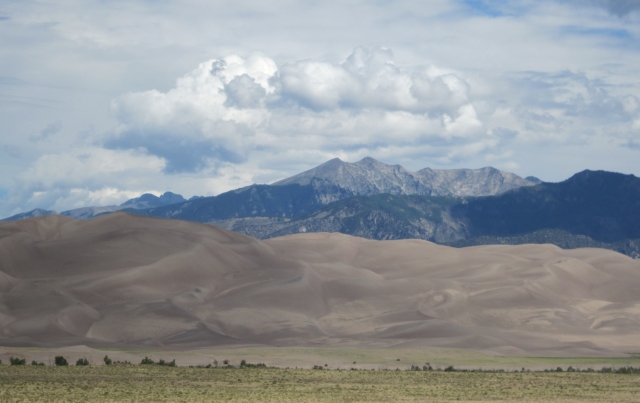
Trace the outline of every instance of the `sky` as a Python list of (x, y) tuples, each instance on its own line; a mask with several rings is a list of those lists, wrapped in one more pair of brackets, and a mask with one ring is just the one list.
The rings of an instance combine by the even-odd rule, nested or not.
[(598, 169), (640, 175), (640, 0), (548, 0), (316, 1), (273, 0), (268, 2), (183, 0), (3, 0), (0, 4), (0, 198), (0, 218), (37, 208), (62, 211), (85, 206), (118, 204), (146, 192), (208, 196), (255, 183), (270, 183), (303, 171), (336, 157), (353, 163), (367, 156), (411, 170), (494, 167), (523, 176), (533, 175), (545, 181), (559, 182), (584, 169)]

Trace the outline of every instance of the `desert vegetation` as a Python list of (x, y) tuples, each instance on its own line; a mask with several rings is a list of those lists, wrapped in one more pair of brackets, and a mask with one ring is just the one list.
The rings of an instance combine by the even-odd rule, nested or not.
[(265, 364), (250, 364), (245, 361), (238, 365), (183, 367), (153, 364), (114, 363), (110, 365), (88, 366), (46, 366), (0, 365), (0, 401), (7, 402), (269, 402), (377, 402), (468, 401), (569, 402), (585, 401), (596, 402), (636, 402), (640, 391), (640, 367), (627, 367), (594, 369), (558, 368), (540, 371), (470, 370), (459, 370), (452, 366), (434, 369), (427, 363), (421, 367), (415, 365), (409, 370), (361, 370), (354, 368), (339, 370), (320, 370), (325, 365), (317, 365), (312, 369), (267, 368)]

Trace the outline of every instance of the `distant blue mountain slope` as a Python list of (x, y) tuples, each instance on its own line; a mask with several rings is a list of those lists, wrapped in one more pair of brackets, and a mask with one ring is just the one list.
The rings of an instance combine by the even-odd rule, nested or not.
[[(166, 192), (159, 197), (152, 194), (146, 193), (137, 198), (130, 199), (118, 206), (114, 205), (106, 206), (95, 206), (85, 207), (64, 211), (60, 214), (66, 216), (79, 219), (87, 219), (99, 215), (125, 209), (130, 209), (132, 210), (163, 206), (187, 201), (183, 196), (170, 192)], [(4, 219), (0, 221), (13, 221), (46, 215), (58, 214), (56, 211), (37, 208), (28, 212), (18, 214)]]

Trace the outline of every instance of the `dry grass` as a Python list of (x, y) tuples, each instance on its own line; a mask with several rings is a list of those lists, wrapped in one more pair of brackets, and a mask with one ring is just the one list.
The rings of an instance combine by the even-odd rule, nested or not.
[(584, 373), (503, 373), (378, 371), (267, 369), (235, 369), (173, 368), (150, 366), (34, 367), (30, 366), (0, 366), (0, 402), (11, 402), (374, 402), (487, 401), (547, 402), (640, 402), (640, 375)]

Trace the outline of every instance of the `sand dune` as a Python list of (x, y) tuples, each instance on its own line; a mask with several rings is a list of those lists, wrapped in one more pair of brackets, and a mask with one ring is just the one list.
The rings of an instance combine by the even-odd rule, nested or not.
[(416, 240), (374, 241), (337, 234), (301, 234), (261, 241), (208, 225), (116, 213), (87, 220), (50, 216), (0, 224), (0, 346), (62, 346), (66, 345), (188, 347), (246, 344), (329, 346), (348, 345), (386, 347), (453, 347), (523, 355), (607, 355), (640, 351), (640, 262), (611, 251), (598, 249), (563, 250), (551, 245), (487, 246), (456, 249)]

